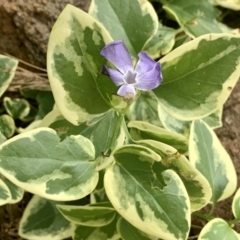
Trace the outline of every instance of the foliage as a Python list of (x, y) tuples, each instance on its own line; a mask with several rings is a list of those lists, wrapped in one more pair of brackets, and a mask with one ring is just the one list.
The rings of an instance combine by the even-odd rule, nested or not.
[[(52, 92), (42, 91), (22, 91), (24, 98), (12, 99), (4, 96), (0, 119), (0, 204), (15, 203), (22, 199), (24, 190), (35, 194), (25, 210), (19, 229), (19, 234), (26, 239), (63, 239), (71, 236), (74, 240), (117, 239), (131, 240), (138, 239), (143, 240), (152, 239), (179, 240), (188, 239), (191, 226), (191, 216), (195, 215), (208, 221), (200, 233), (199, 239), (220, 239), (222, 235), (229, 240), (240, 239), (239, 235), (233, 230), (234, 223), (240, 222), (240, 193), (238, 189), (233, 201), (232, 208), (235, 219), (228, 221), (214, 217), (212, 213), (217, 202), (229, 197), (235, 192), (237, 185), (237, 177), (232, 161), (212, 129), (221, 126), (221, 118), (223, 105), (229, 96), (238, 79), (240, 70), (240, 36), (232, 34), (233, 30), (217, 20), (221, 13), (215, 4), (238, 10), (240, 5), (232, 0), (222, 1), (176, 1), (158, 0), (160, 10), (165, 12), (170, 19), (178, 23), (178, 29), (163, 25), (153, 6), (147, 0), (93, 0), (88, 14), (70, 5), (66, 6), (53, 27), (49, 41), (47, 59), (48, 75)], [(117, 95), (118, 88), (105, 73), (103, 66), (114, 66), (99, 54), (102, 49), (117, 40), (123, 40), (132, 57), (133, 63), (143, 66), (140, 52), (143, 51), (156, 60), (161, 69), (163, 80), (159, 86), (151, 91), (138, 91), (131, 97)], [(12, 80), (18, 64), (16, 60), (0, 55), (0, 96), (4, 93)], [(198, 211), (208, 204), (212, 206), (211, 212), (205, 216)], [(18, 121), (31, 123), (26, 130), (18, 126)], [(33, 106), (30, 99), (35, 99), (39, 105), (38, 112)], [(113, 58), (120, 59), (124, 53), (120, 52)], [(147, 62), (151, 58), (144, 55)]]

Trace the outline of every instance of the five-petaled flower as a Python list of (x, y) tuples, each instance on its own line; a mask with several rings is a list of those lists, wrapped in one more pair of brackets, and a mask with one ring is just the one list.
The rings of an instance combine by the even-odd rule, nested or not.
[(117, 94), (123, 97), (128, 98), (133, 98), (136, 93), (135, 89), (146, 91), (153, 89), (159, 86), (162, 80), (161, 66), (159, 62), (156, 62), (148, 56), (145, 52), (140, 52), (138, 55), (139, 59), (134, 69), (131, 57), (127, 50), (126, 46), (122, 40), (118, 40), (112, 42), (107, 45), (101, 50), (100, 54), (113, 64), (119, 70), (112, 69), (105, 66), (106, 71), (107, 70), (108, 74), (116, 86), (121, 86), (118, 91)]

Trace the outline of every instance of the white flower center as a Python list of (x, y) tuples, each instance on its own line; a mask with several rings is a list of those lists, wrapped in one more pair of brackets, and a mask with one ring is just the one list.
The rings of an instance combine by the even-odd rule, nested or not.
[(132, 84), (136, 83), (136, 77), (137, 73), (136, 72), (132, 70), (128, 70), (124, 75), (123, 77), (124, 81), (128, 84)]

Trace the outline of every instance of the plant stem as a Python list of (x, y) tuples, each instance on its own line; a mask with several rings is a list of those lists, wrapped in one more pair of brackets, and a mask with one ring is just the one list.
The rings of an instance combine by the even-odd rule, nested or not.
[(227, 221), (227, 222), (231, 228), (232, 227), (233, 227), (235, 223), (236, 223), (240, 222), (238, 219), (234, 219), (234, 220)]
[(193, 215), (203, 219), (209, 221), (213, 219), (215, 218), (213, 216), (205, 215), (207, 214), (202, 214), (198, 212), (194, 212)]

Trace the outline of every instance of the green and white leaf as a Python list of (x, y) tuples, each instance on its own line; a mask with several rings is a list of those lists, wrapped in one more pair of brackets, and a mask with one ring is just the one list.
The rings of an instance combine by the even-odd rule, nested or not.
[(156, 172), (153, 168), (154, 163), (161, 160), (160, 156), (148, 148), (136, 145), (127, 145), (115, 151), (113, 154), (115, 161), (106, 171), (104, 178), (104, 184), (107, 195), (112, 204), (121, 216), (131, 223), (135, 227), (147, 234), (161, 238), (171, 240), (177, 240), (186, 239), (189, 231), (190, 217), (190, 204), (187, 192), (181, 180), (175, 172), (171, 170), (167, 170), (163, 172)]
[(120, 235), (123, 240), (137, 240), (135, 239), (144, 240), (156, 240), (159, 238), (148, 235), (136, 228), (123, 218), (120, 218), (117, 223), (117, 229)]
[(209, 126), (213, 129), (214, 129), (222, 127), (222, 119), (223, 107), (221, 107), (214, 112), (208, 116), (204, 117), (202, 120), (208, 124), (208, 126)]
[(142, 92), (141, 94), (134, 103), (130, 106), (129, 110), (126, 114), (129, 120), (133, 121), (135, 120), (147, 122), (152, 124), (158, 126), (162, 127), (162, 125), (159, 118), (157, 109), (159, 104), (154, 94), (150, 91), (146, 92)]
[(189, 161), (185, 156), (180, 154), (176, 149), (168, 145), (152, 140), (142, 140), (135, 142), (138, 144), (147, 147), (151, 149), (155, 152), (160, 155), (161, 161), (157, 163), (154, 163), (153, 168), (157, 171), (162, 172), (166, 170), (172, 170), (178, 174), (182, 181), (187, 191), (188, 195), (190, 199), (191, 207), (191, 212), (196, 211), (202, 208), (210, 202), (212, 195), (212, 191), (210, 186), (207, 180)]
[(8, 188), (10, 193), (10, 197), (11, 197), (8, 202), (8, 203), (13, 204), (18, 202), (22, 200), (24, 192), (25, 191), (14, 184), (6, 178), (0, 174), (0, 179), (5, 183)]
[(96, 203), (98, 204), (93, 204), (84, 206), (60, 205), (57, 206), (62, 215), (69, 221), (76, 224), (85, 226), (94, 227), (101, 227), (107, 225), (111, 223), (115, 217), (116, 213), (115, 209), (112, 207), (110, 203)]
[[(1, 144), (6, 141), (6, 138), (1, 131), (0, 129), (0, 144)], [(1, 118), (0, 117), (0, 119), (1, 119)]]
[(111, 35), (114, 40), (122, 39), (123, 40), (132, 56), (136, 58), (138, 53), (143, 50), (145, 45), (153, 36), (157, 30), (158, 26), (158, 18), (156, 13), (154, 9), (150, 3), (146, 0), (105, 0), (92, 0), (89, 10), (89, 14), (103, 24)]
[(95, 154), (94, 147), (88, 139), (80, 135), (76, 136), (71, 136), (65, 139), (61, 142), (55, 131), (47, 128), (40, 128), (24, 133), (12, 138), (0, 145), (0, 172), (12, 182), (23, 189), (43, 197), (54, 200), (65, 201), (79, 199), (91, 193), (96, 186), (98, 181), (98, 174), (95, 170)]
[(11, 199), (11, 194), (9, 189), (5, 182), (1, 179), (0, 180), (0, 206), (4, 205), (5, 204), (9, 203), (9, 202)]
[(130, 129), (130, 134), (133, 140), (135, 141), (147, 139), (152, 140), (158, 141), (169, 145), (175, 148), (181, 153), (186, 153), (188, 150), (188, 140), (182, 135), (176, 133), (170, 132), (170, 131), (163, 128), (158, 127), (146, 122), (140, 121), (131, 121), (127, 124)]
[(193, 38), (198, 37), (205, 34), (212, 33), (223, 33), (222, 24), (215, 19), (220, 15), (220, 11), (213, 6), (208, 0), (200, 0), (196, 1), (188, 0), (172, 0), (163, 5), (163, 9), (169, 13), (179, 24), (188, 35)]
[(234, 215), (234, 217), (240, 221), (240, 189), (238, 189), (234, 196), (232, 204), (232, 211)]
[(47, 60), (48, 76), (56, 103), (62, 115), (70, 122), (75, 125), (92, 119), (106, 112), (110, 109), (110, 101), (112, 93), (116, 92), (117, 88), (109, 78), (100, 73), (102, 66), (107, 62), (100, 54), (101, 49), (108, 43), (112, 41), (112, 38), (103, 26), (89, 15), (81, 10), (71, 5), (67, 5), (59, 16), (53, 27), (49, 40), (48, 49)]
[(215, 204), (216, 202), (224, 199), (228, 197), (233, 194), (236, 189), (237, 183), (237, 178), (235, 170), (231, 159), (214, 132), (207, 124), (200, 120), (197, 120), (192, 123), (190, 134), (189, 145), (189, 159), (192, 164), (203, 174), (208, 181), (212, 189), (212, 197), (211, 202)]
[(9, 115), (15, 119), (22, 119), (28, 115), (30, 111), (30, 105), (28, 101), (24, 99), (16, 98), (12, 99), (8, 97), (6, 97), (3, 99), (3, 103), (6, 110)]
[[(191, 121), (182, 121), (175, 118), (170, 115), (159, 105), (158, 106), (158, 112), (160, 120), (164, 127), (165, 128), (173, 132), (175, 132), (183, 135), (187, 137), (189, 136), (190, 130)], [(221, 109), (218, 109), (210, 115), (203, 118), (201, 119), (204, 121), (212, 128), (214, 129), (222, 126), (222, 109), (224, 108), (219, 108)]]
[(18, 61), (14, 59), (8, 57), (0, 54), (0, 97), (4, 93), (10, 84), (15, 74), (16, 68), (17, 70)]
[(223, 219), (217, 218), (215, 218), (206, 224), (200, 233), (198, 240), (239, 240), (240, 238), (238, 234), (229, 226), (227, 222), (226, 223)]
[(25, 209), (22, 217), (20, 222), (19, 231), (19, 235), (23, 238), (27, 239), (42, 240), (61, 240), (71, 236), (71, 228), (70, 224), (59, 212), (56, 207), (56, 203), (40, 197), (35, 194), (30, 201)]
[(144, 51), (148, 53), (153, 59), (158, 58), (162, 56), (163, 55), (165, 55), (171, 51), (175, 43), (175, 37), (178, 32), (175, 29), (164, 26), (160, 23), (159, 24), (158, 29), (154, 36), (148, 42), (144, 48)]
[(73, 240), (115, 240), (119, 240), (120, 238), (120, 236), (117, 231), (116, 226), (118, 218), (118, 216), (116, 216), (114, 220), (109, 224), (105, 226), (101, 227), (91, 227), (73, 224), (73, 232), (72, 236)]
[(214, 0), (215, 4), (216, 4), (223, 7), (238, 11), (239, 9), (240, 11), (240, 1), (238, 0)]
[(0, 116), (0, 132), (7, 138), (8, 138), (12, 137), (15, 131), (15, 123), (12, 117), (6, 114), (4, 114)]
[(187, 121), (202, 118), (212, 113), (221, 107), (229, 96), (239, 77), (240, 65), (240, 37), (229, 34), (208, 34), (191, 41), (179, 47), (161, 59), (163, 78), (162, 84), (157, 88), (153, 90), (161, 105), (167, 113), (176, 118), (183, 121)]

